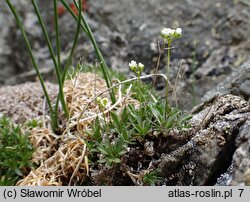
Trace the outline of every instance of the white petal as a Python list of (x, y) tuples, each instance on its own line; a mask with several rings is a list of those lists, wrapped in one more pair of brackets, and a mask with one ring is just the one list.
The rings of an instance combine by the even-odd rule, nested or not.
[(136, 67), (137, 66), (137, 62), (133, 60), (129, 63), (129, 67)]
[(170, 28), (169, 34), (172, 35), (175, 33), (175, 30), (171, 29)]
[(171, 31), (171, 29), (169, 28), (164, 28), (161, 32), (161, 34), (165, 36), (169, 36)]
[(175, 32), (180, 35), (182, 34), (182, 29), (181, 28), (177, 28)]
[(144, 66), (144, 64), (140, 63), (139, 62), (138, 67), (143, 68)]

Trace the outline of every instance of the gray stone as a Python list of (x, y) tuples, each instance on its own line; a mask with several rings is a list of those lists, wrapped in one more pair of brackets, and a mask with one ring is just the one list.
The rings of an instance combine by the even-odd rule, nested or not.
[(231, 185), (247, 185), (249, 186), (250, 181), (247, 173), (249, 172), (250, 166), (250, 117), (247, 122), (240, 128), (239, 134), (236, 139), (236, 146), (237, 148), (233, 156), (233, 160), (232, 164), (234, 168), (234, 172), (232, 175), (232, 180)]
[[(249, 136), (249, 125), (246, 121), (250, 115), (250, 107), (248, 103), (238, 96), (228, 95), (223, 96), (219, 96), (204, 104), (194, 115), (192, 121), (197, 126), (193, 132), (193, 137), (185, 144), (181, 146), (169, 154), (163, 157), (159, 166), (162, 175), (167, 179), (166, 182), (167, 185), (211, 185), (215, 184), (219, 174), (226, 170), (231, 165), (232, 157), (233, 155), (233, 169), (231, 173), (224, 177), (223, 182), (228, 181), (227, 185), (233, 181), (235, 185), (240, 185), (243, 180), (244, 173), (249, 166), (249, 142), (244, 141), (244, 145), (240, 143)], [(235, 141), (238, 142), (235, 146)], [(236, 153), (234, 152), (237, 147)]]
[[(227, 0), (213, 0), (204, 2), (187, 0), (181, 2), (172, 0), (167, 2), (163, 0), (143, 0), (139, 2), (135, 0), (118, 1), (114, 0), (104, 0), (100, 1), (89, 1), (89, 8), (85, 16), (108, 63), (112, 68), (129, 74), (128, 62), (133, 59), (137, 60), (145, 64), (147, 73), (154, 71), (158, 54), (156, 43), (161, 38), (160, 31), (163, 27), (182, 27), (184, 36), (173, 43), (174, 48), (171, 55), (171, 78), (173, 82), (177, 75), (180, 59), (185, 59), (190, 68), (181, 80), (177, 88), (177, 98), (179, 97), (179, 107), (189, 110), (194, 105), (201, 102), (200, 98), (208, 91), (212, 89), (219, 83), (232, 71), (245, 61), (249, 54), (249, 41), (250, 23), (247, 6)], [(1, 68), (0, 85), (6, 83), (9, 77), (14, 78), (15, 74), (23, 73), (32, 69), (29, 57), (16, 25), (10, 12), (0, 12), (0, 64)], [(33, 12), (32, 5), (24, 1), (14, 0), (15, 4), (28, 30), (28, 35), (34, 49), (34, 53), (40, 68), (52, 63), (38, 24)], [(67, 13), (59, 17), (62, 52), (66, 55), (71, 47), (76, 26), (76, 22)], [(79, 44), (74, 56), (74, 65), (80, 60), (95, 63), (96, 57), (92, 45), (83, 32), (80, 37)], [(50, 1), (39, 0), (38, 2), (51, 37), (53, 46), (55, 47), (52, 5)], [(160, 65), (160, 71), (165, 72), (166, 57), (164, 53)], [(242, 84), (240, 91), (244, 94), (248, 93), (248, 83)], [(0, 2), (2, 8), (8, 11), (5, 2)], [(16, 83), (22, 82), (23, 79), (16, 78)], [(159, 88), (164, 85), (159, 80)]]
[(218, 95), (222, 95), (230, 93), (232, 94), (241, 96), (247, 100), (249, 100), (250, 96), (250, 59), (247, 61), (242, 65), (234, 71), (228, 76), (225, 80), (218, 84), (218, 86), (214, 89), (206, 93), (206, 95), (201, 99), (204, 101), (211, 99), (213, 96)]

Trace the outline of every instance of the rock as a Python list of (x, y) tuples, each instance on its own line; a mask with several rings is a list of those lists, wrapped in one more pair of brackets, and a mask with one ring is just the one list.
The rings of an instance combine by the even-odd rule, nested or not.
[(232, 174), (232, 180), (230, 184), (231, 185), (244, 185), (249, 186), (250, 184), (250, 179), (249, 175), (250, 167), (250, 117), (245, 124), (241, 127), (238, 135), (236, 139), (236, 146), (237, 148), (233, 156), (233, 159), (232, 164), (234, 172)]
[(247, 100), (249, 100), (250, 98), (250, 59), (243, 64), (229, 75), (225, 80), (218, 84), (218, 85), (215, 89), (208, 92), (206, 94), (202, 99), (204, 101), (208, 100), (212, 97), (218, 94), (218, 95), (222, 95), (230, 93), (232, 94), (241, 96)]
[[(0, 88), (0, 113), (6, 116), (11, 118), (16, 124), (21, 124), (28, 120), (35, 119), (39, 120), (43, 120), (44, 122), (49, 120), (48, 113), (48, 108), (46, 105), (46, 101), (41, 86), (39, 82), (27, 82), (27, 83), (14, 86), (7, 86)], [(58, 89), (57, 85), (46, 82), (45, 84), (47, 88), (48, 94), (53, 102), (57, 96)]]
[(235, 143), (236, 149), (232, 157), (232, 162), (230, 166), (225, 173), (221, 174), (221, 175), (217, 180), (216, 186), (217, 185), (223, 186), (234, 185), (242, 185), (249, 186), (250, 184), (249, 172), (250, 170), (250, 131), (250, 120), (248, 117), (248, 119), (241, 127), (237, 136)]
[[(238, 142), (242, 139), (246, 139), (249, 127), (246, 127), (246, 122), (250, 114), (250, 106), (245, 100), (237, 96), (231, 95), (223, 95), (225, 96), (216, 97), (203, 105), (194, 115), (192, 120), (197, 126), (191, 139), (187, 143), (168, 154), (162, 157), (161, 163), (159, 165), (162, 176), (166, 178), (166, 185), (211, 185), (215, 184), (217, 177), (231, 165), (232, 157), (234, 155), (234, 161), (239, 161), (244, 164), (237, 163), (238, 167), (234, 166), (235, 175), (234, 179), (239, 178), (243, 181), (244, 174), (249, 165), (249, 164), (245, 162), (249, 162), (249, 142), (246, 142), (239, 147), (239, 143), (235, 144), (235, 141)], [(239, 180), (236, 180), (235, 184), (239, 185)], [(246, 151), (242, 154), (241, 150)]]
[[(23, 83), (28, 80), (29, 81), (31, 81), (36, 80), (37, 76), (35, 69), (28, 71), (11, 77), (6, 80), (5, 84), (8, 85), (15, 85), (17, 80), (22, 83)], [(54, 76), (53, 71), (54, 71), (54, 67), (52, 66), (48, 66), (50, 67), (45, 67), (40, 70), (41, 75), (46, 77), (47, 78), (53, 77)]]
[[(105, 0), (101, 1), (89, 1), (89, 8), (85, 16), (109, 65), (114, 69), (128, 73), (130, 69), (126, 66), (130, 60), (135, 59), (145, 64), (146, 73), (152, 72), (155, 68), (158, 55), (157, 42), (160, 38), (160, 30), (164, 27), (183, 27), (183, 37), (175, 41), (171, 56), (171, 80), (174, 81), (178, 71), (178, 66), (180, 59), (185, 59), (190, 68), (183, 77), (177, 90), (177, 94), (179, 98), (179, 107), (189, 110), (194, 105), (201, 102), (200, 98), (220, 82), (232, 71), (246, 60), (249, 54), (249, 39), (248, 34), (250, 30), (248, 7), (232, 1), (222, 0), (215, 0), (200, 2), (185, 0), (181, 2), (171, 0), (167, 3), (163, 0), (143, 0), (139, 2), (135, 0), (118, 1), (114, 0)], [(0, 21), (1, 25), (0, 34), (0, 66), (4, 69), (0, 73), (0, 85), (5, 84), (8, 77), (14, 78), (15, 74), (24, 73), (32, 68), (26, 49), (16, 25), (11, 14), (6, 7), (5, 1), (1, 3), (7, 12), (0, 12)], [(51, 60), (38, 24), (31, 5), (24, 2), (15, 0), (15, 4), (20, 12), (25, 25), (28, 29), (28, 36), (31, 41), (34, 53), (40, 68), (51, 66)], [(62, 52), (67, 54), (71, 48), (76, 25), (75, 21), (67, 13), (59, 17)], [(79, 44), (74, 56), (74, 65), (78, 62), (80, 58), (84, 61), (94, 63), (96, 59), (93, 47), (83, 32), (79, 40)], [(38, 0), (39, 4), (51, 38), (53, 47), (55, 47), (52, 4), (48, 1)], [(164, 53), (160, 66), (160, 71), (164, 72), (166, 60)], [(241, 90), (245, 92), (249, 84), (242, 84)], [(16, 83), (22, 82), (16, 76)], [(161, 87), (165, 85), (157, 84)]]
[(250, 119), (243, 125), (245, 126), (242, 126), (238, 136), (236, 140), (236, 145), (237, 149), (234, 154), (233, 159), (233, 165), (235, 169), (235, 173), (233, 174), (232, 185), (245, 183), (249, 185), (249, 175), (250, 161), (249, 156), (250, 158)]
[[(237, 136), (235, 145), (236, 149), (232, 158), (232, 163), (228, 170), (217, 179), (217, 185), (246, 185), (249, 183), (248, 170), (250, 166), (250, 158), (249, 160), (250, 152), (249, 154), (250, 148), (250, 119), (248, 119), (241, 127)], [(245, 99), (249, 101), (250, 97), (250, 59), (246, 61), (246, 62), (233, 72), (213, 90), (208, 92), (202, 99), (205, 102), (210, 99), (216, 95), (220, 95), (221, 96), (230, 93), (240, 96)]]

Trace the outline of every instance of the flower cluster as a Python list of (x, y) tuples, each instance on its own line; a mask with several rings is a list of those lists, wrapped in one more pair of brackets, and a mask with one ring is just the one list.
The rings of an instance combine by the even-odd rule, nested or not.
[(137, 63), (137, 62), (133, 60), (129, 63), (128, 67), (129, 65), (130, 69), (138, 75), (142, 74), (141, 73), (144, 69), (144, 65), (141, 63)]
[(164, 28), (163, 30), (162, 28), (161, 35), (164, 39), (170, 40), (181, 37), (182, 33), (182, 29), (180, 28), (174, 29), (168, 28)]

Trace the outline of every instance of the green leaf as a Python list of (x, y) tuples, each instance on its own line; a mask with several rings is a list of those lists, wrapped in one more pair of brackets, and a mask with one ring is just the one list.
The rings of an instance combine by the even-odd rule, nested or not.
[(26, 170), (32, 167), (33, 165), (31, 161), (32, 155), (34, 150), (28, 139), (28, 135), (22, 131), (20, 126), (14, 126), (8, 119), (8, 122), (1, 120), (4, 118), (0, 118), (0, 123), (4, 123), (5, 125), (0, 124), (0, 174), (1, 178), (0, 180), (0, 184), (10, 185), (14, 185), (17, 179), (21, 176), (23, 176), (22, 170)]
[(108, 149), (104, 146), (102, 145), (101, 144), (98, 148), (100, 152), (104, 154), (105, 155), (109, 155), (110, 153), (110, 152), (106, 150)]
[(110, 113), (110, 114), (114, 125), (116, 130), (119, 132), (117, 133), (121, 133), (122, 131), (122, 127), (123, 129), (122, 124), (119, 120), (119, 118), (117, 114), (113, 112)]
[(19, 176), (23, 176), (23, 175), (20, 169), (16, 169), (14, 170), (17, 175)]
[(124, 144), (124, 140), (121, 138), (120, 138), (115, 142), (114, 146), (115, 150), (115, 154), (119, 154), (119, 153), (122, 149)]
[(123, 110), (123, 111), (121, 115), (121, 120), (124, 125), (128, 122), (128, 110), (126, 106)]
[(111, 162), (118, 163), (116, 164), (121, 163), (121, 159), (117, 158), (115, 158), (111, 160), (113, 161)]
[(106, 163), (106, 159), (105, 158), (103, 159), (98, 160), (99, 163)]

